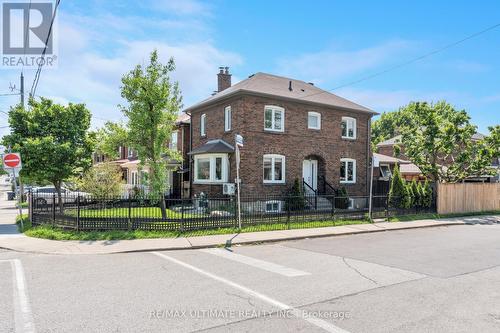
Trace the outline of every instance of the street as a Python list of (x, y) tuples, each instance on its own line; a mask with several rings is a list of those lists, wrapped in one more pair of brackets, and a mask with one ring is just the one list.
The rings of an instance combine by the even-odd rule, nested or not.
[(0, 332), (197, 332), (282, 332), (286, 331), (327, 332), (500, 332), (500, 224), (472, 225), (430, 228), (301, 240), (261, 245), (211, 249), (94, 255), (51, 255), (0, 250)]

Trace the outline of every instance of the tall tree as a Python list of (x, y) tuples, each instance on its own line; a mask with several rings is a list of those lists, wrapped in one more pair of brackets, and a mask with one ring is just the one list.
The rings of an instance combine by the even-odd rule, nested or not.
[(165, 66), (159, 61), (156, 49), (151, 54), (149, 64), (145, 67), (138, 65), (122, 78), (121, 96), (128, 101), (128, 106), (120, 108), (128, 120), (127, 125), (129, 131), (128, 140), (133, 148), (137, 150), (141, 163), (148, 166), (150, 174), (149, 181), (150, 192), (158, 197), (163, 218), (167, 217), (166, 212), (164, 193), (168, 189), (167, 158), (179, 158), (178, 153), (169, 149), (167, 143), (171, 136), (181, 106), (182, 100), (178, 82), (171, 82), (170, 73), (175, 70), (174, 61), (171, 57)]
[(3, 137), (3, 144), (12, 146), (13, 150), (21, 153), (23, 161), (23, 167), (21, 175), (31, 181), (42, 183), (50, 182), (56, 188), (60, 210), (62, 211), (61, 189), (63, 182), (73, 176), (81, 174), (91, 166), (91, 156), (94, 146), (94, 139), (89, 132), (91, 113), (83, 104), (69, 104), (65, 106), (55, 103), (49, 99), (42, 98), (39, 102), (33, 99), (29, 100), (29, 109), (25, 109), (20, 104), (10, 109), (9, 116), (10, 134)]
[(470, 118), (465, 110), (457, 110), (443, 100), (435, 104), (424, 102), (412, 102), (400, 110), (404, 115), (404, 120), (399, 129), (402, 135), (402, 144), (404, 148), (404, 154), (426, 174), (430, 176), (433, 181), (458, 182), (487, 168), (491, 163), (492, 150), (487, 142), (479, 143), (472, 138), (476, 131), (476, 127), (470, 123)]
[(128, 145), (128, 130), (124, 124), (107, 121), (104, 126), (96, 131), (96, 152), (102, 154), (111, 159), (115, 159), (119, 157), (118, 150), (120, 146)]
[(400, 128), (405, 121), (406, 114), (400, 109), (392, 112), (386, 112), (382, 113), (379, 119), (373, 121), (371, 127), (371, 140), (374, 147), (379, 143), (383, 141), (394, 137), (400, 134)]

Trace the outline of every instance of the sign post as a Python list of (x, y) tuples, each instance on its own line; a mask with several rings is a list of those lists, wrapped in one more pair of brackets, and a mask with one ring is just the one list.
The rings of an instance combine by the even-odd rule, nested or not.
[(373, 191), (373, 174), (374, 166), (379, 166), (379, 163), (376, 157), (375, 157), (372, 152), (372, 155), (370, 159), (370, 177), (369, 196), (369, 220), (372, 221), (372, 209)]
[(9, 171), (12, 173), (12, 177), (14, 184), (15, 189), (15, 193), (18, 194), (18, 204), (19, 211), (20, 217), (21, 229), (24, 230), (24, 227), (22, 215), (22, 208), (21, 206), (23, 193), (18, 193), (17, 178), (21, 178), (19, 174), (22, 168), (21, 157), (19, 153), (8, 153), (3, 155), (2, 159), (3, 161), (3, 167), (8, 173)]
[(243, 138), (241, 135), (237, 134), (235, 136), (235, 142), (236, 164), (236, 170), (237, 176), (236, 180), (237, 188), (237, 194), (238, 216), (238, 224), (240, 231), (242, 227), (241, 222), (241, 202), (240, 189), (240, 185), (241, 181), (239, 173), (240, 165), (240, 152), (239, 147), (244, 145), (243, 144)]

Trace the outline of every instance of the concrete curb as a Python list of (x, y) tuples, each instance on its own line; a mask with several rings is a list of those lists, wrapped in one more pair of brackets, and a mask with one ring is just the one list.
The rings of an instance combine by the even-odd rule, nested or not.
[(330, 227), (259, 232), (179, 238), (141, 239), (133, 240), (99, 241), (58, 241), (27, 237), (16, 237), (0, 239), (0, 249), (19, 252), (43, 254), (109, 254), (160, 251), (173, 251), (220, 247), (226, 246), (229, 239), (231, 246), (281, 242), (312, 238), (342, 236), (390, 231), (472, 224), (493, 224), (500, 223), (500, 216), (471, 216), (471, 217), (436, 220), (423, 220), (404, 222), (391, 222), (359, 224)]

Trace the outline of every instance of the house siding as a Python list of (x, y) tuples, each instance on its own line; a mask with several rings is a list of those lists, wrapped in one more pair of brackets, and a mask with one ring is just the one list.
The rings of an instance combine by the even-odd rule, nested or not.
[[(211, 139), (222, 139), (233, 145), (235, 133), (241, 134), (246, 141), (241, 150), (241, 188), (243, 195), (251, 195), (262, 196), (275, 194), (280, 195), (288, 191), (296, 178), (302, 181), (302, 161), (311, 156), (317, 156), (319, 160), (319, 173), (325, 175), (328, 182), (336, 188), (345, 186), (350, 195), (367, 195), (367, 163), (369, 144), (369, 124), (372, 114), (311, 105), (293, 101), (249, 95), (240, 95), (206, 108), (192, 111), (193, 150)], [(285, 156), (286, 184), (263, 184), (263, 158), (264, 154), (277, 154)], [(269, 132), (264, 130), (264, 109), (267, 104), (285, 108), (285, 129), (284, 133)], [(356, 160), (356, 184), (340, 184), (340, 158), (351, 158)], [(341, 116), (354, 117), (357, 121), (357, 136), (355, 140), (341, 139)], [(193, 194), (206, 193), (212, 195), (222, 195), (222, 185), (209, 185), (193, 184)], [(321, 113), (321, 130), (307, 129), (308, 111)], [(224, 107), (231, 104), (232, 116), (232, 131), (224, 132)], [(200, 137), (200, 115), (206, 113), (206, 137)], [(234, 154), (231, 153), (229, 182), (234, 182), (235, 174)]]

